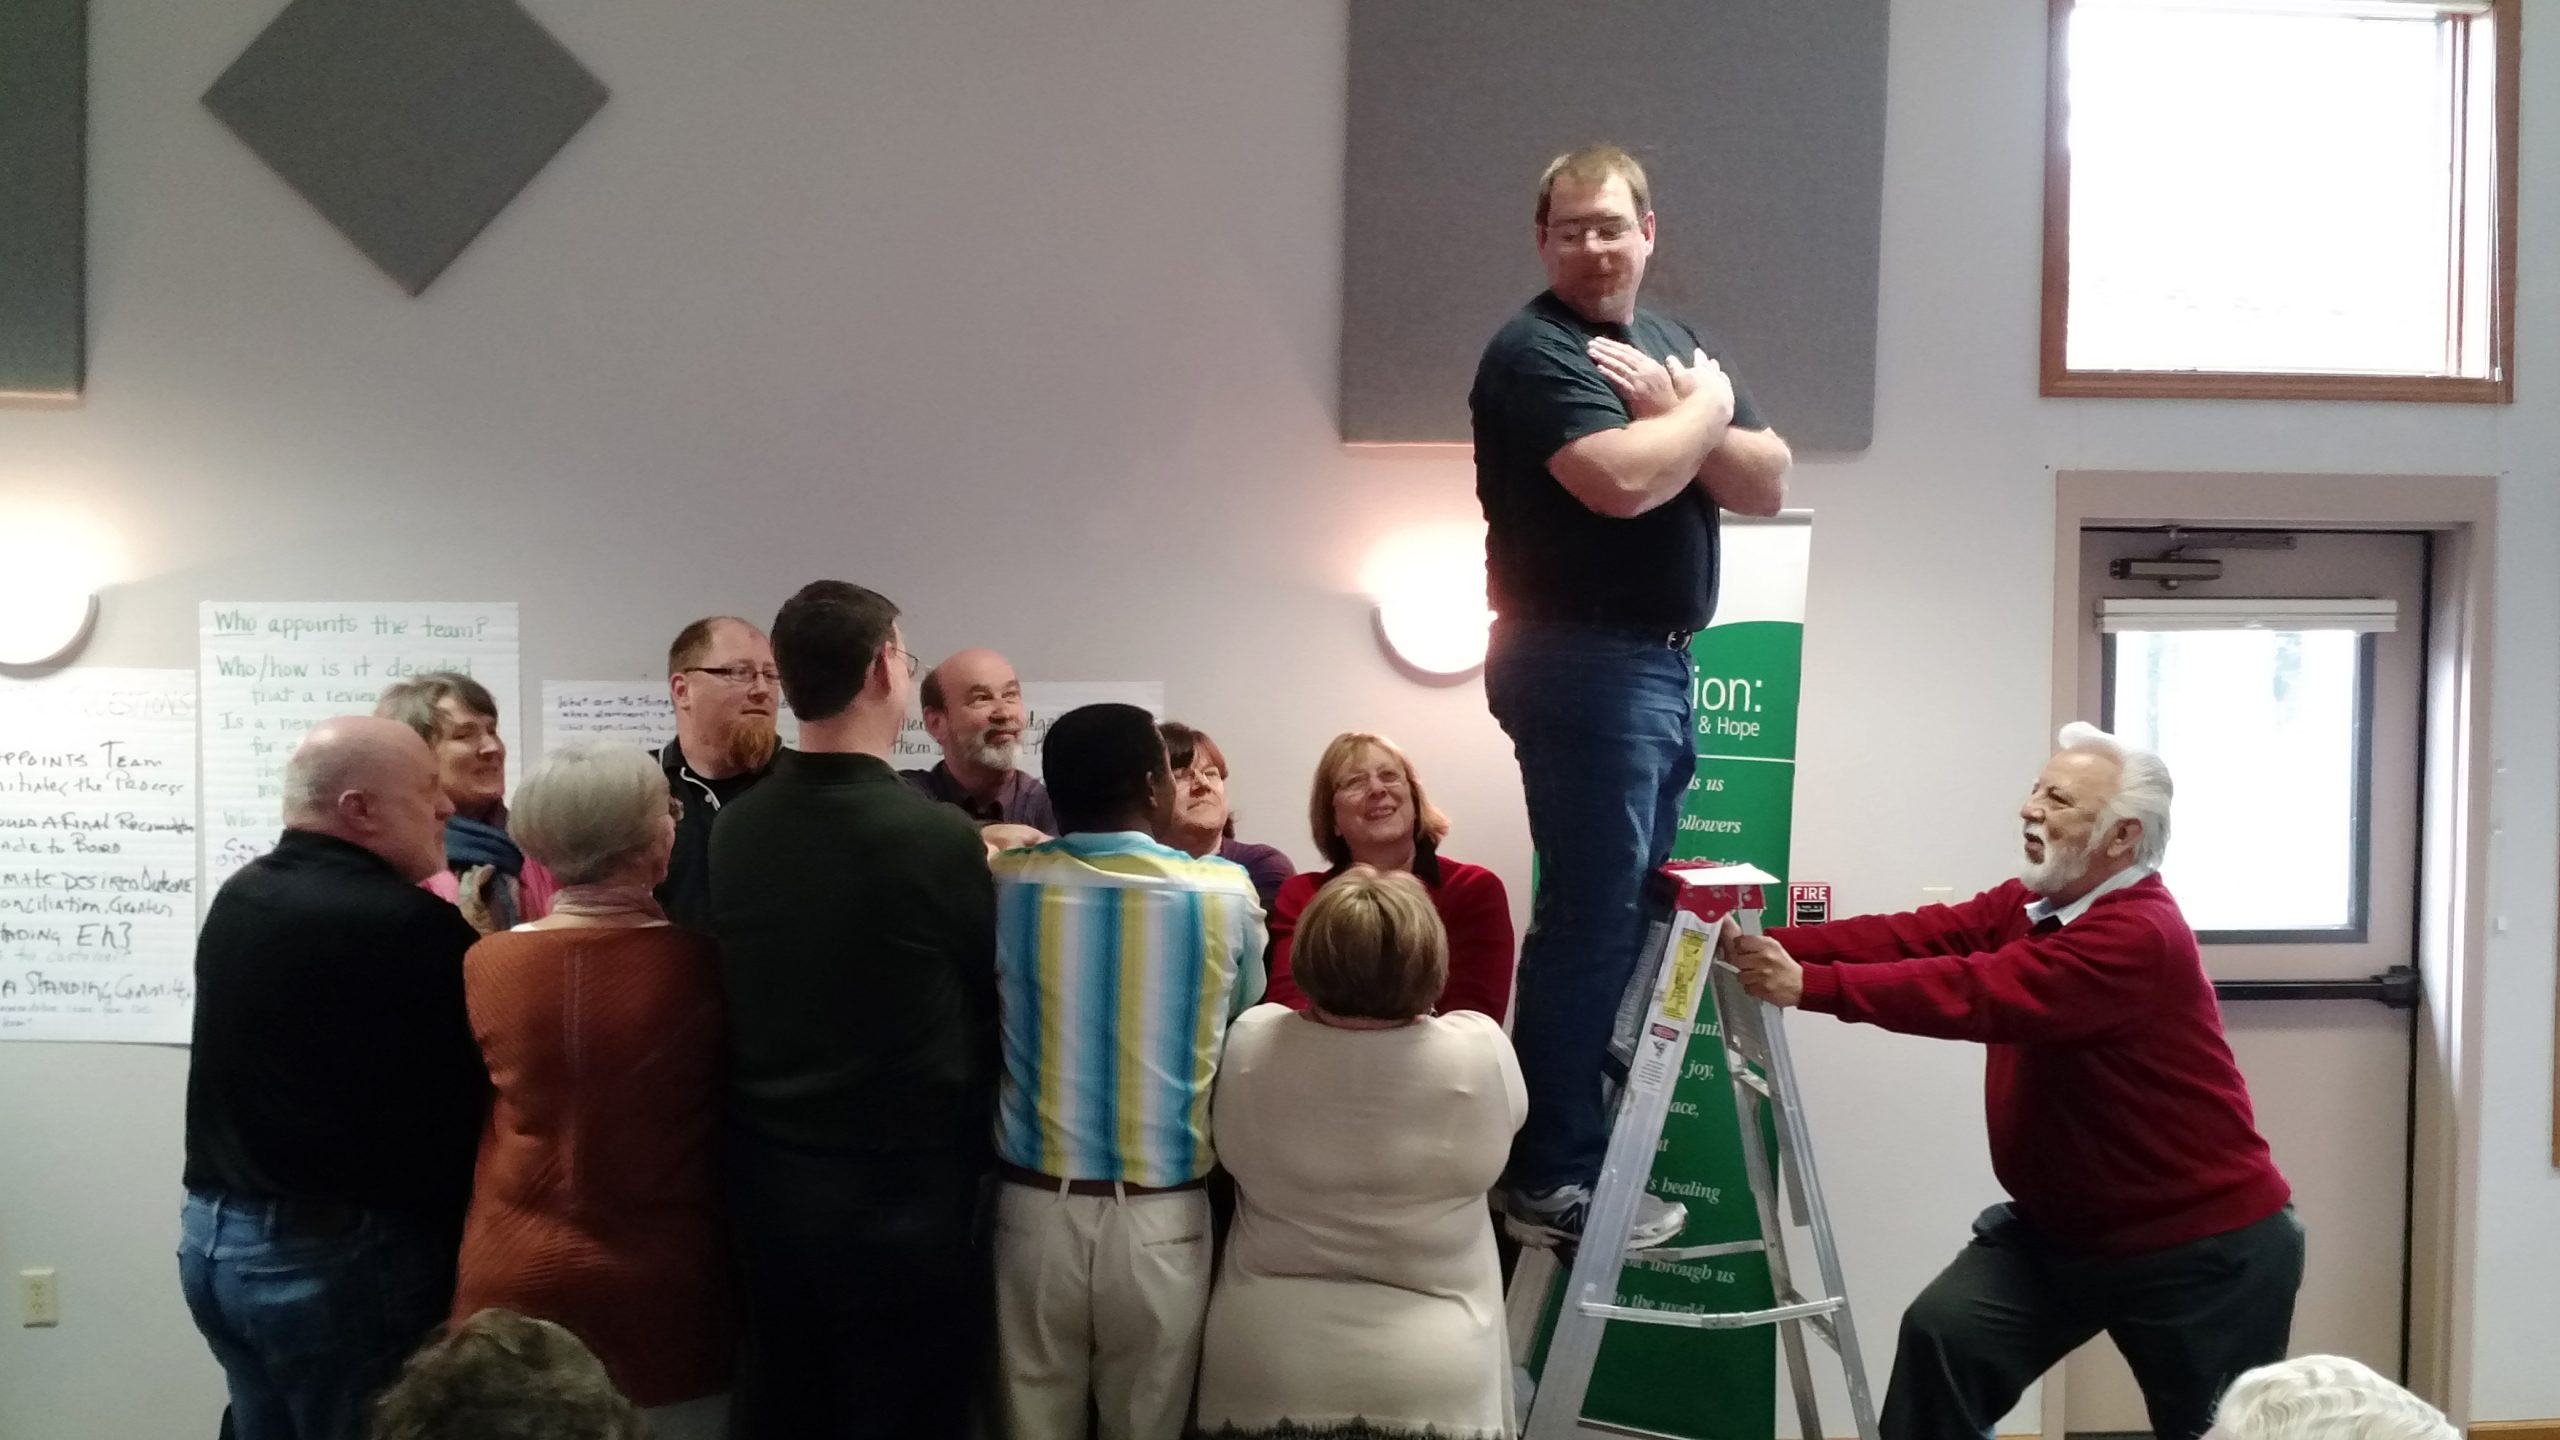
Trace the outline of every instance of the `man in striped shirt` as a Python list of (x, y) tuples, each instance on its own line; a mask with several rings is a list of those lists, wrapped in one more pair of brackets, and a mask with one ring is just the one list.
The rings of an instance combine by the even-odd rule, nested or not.
[(1191, 856), (1158, 840), (1172, 826), (1175, 791), (1163, 742), (1149, 713), (1131, 705), (1089, 705), (1058, 718), (1047, 738), (1043, 770), (1062, 832), (1058, 839), (995, 856), (1002, 1069), (995, 1133), (1000, 1175), (994, 1254), (1003, 1432), (1016, 1437), (1081, 1437), (1090, 1407), (1110, 1440), (1177, 1440), (1186, 1420), (1211, 1280), (1210, 1208), (1203, 1183), (1215, 1160), (1209, 1128), (1209, 1098), (1229, 1022), (1263, 993), (1265, 925), (1249, 876), (1231, 861)]

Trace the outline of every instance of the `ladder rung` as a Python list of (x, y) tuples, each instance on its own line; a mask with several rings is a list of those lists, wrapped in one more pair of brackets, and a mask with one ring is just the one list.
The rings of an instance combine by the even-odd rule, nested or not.
[(1774, 1297), (1774, 1303), (1781, 1307), (1828, 1304), (1837, 1306), (1845, 1303), (1838, 1297), (1809, 1298), (1790, 1286), (1778, 1290)]
[[(1765, 1099), (1774, 1099), (1769, 1083), (1761, 1076), (1755, 1072), (1737, 1065), (1733, 1065), (1730, 1072), (1736, 1080), (1745, 1085)], [(1729, 1055), (1728, 1060), (1730, 1065), (1734, 1057)]]
[(1628, 1265), (1642, 1265), (1649, 1261), (1677, 1262), (1728, 1255), (1760, 1253), (1767, 1249), (1767, 1242), (1760, 1240), (1746, 1240), (1716, 1244), (1690, 1247), (1661, 1247), (1629, 1252)]
[[(1803, 1322), (1828, 1344), (1835, 1353), (1841, 1350), (1835, 1316), (1831, 1313), (1815, 1313), (1807, 1316)], [(1776, 1294), (1776, 1303), (1782, 1307), (1789, 1307), (1818, 1305), (1822, 1302), (1811, 1301), (1790, 1287)], [(1843, 1308), (1844, 1302), (1833, 1301)]]
[(1577, 1307), (1583, 1314), (1600, 1320), (1707, 1330), (1734, 1330), (1801, 1321), (1833, 1311), (1842, 1304), (1837, 1298), (1749, 1312), (1691, 1313), (1585, 1302)]

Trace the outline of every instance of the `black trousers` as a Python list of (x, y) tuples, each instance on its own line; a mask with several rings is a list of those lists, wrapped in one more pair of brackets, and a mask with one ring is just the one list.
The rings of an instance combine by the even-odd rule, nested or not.
[(871, 1155), (822, 1154), (733, 1137), (729, 1189), (746, 1329), (734, 1402), (733, 1433), (739, 1440), (933, 1440), (964, 1435), (989, 1352), (985, 1275), (977, 1242), (977, 1210), (990, 1161), (982, 1148)]
[(2304, 1257), (2304, 1233), (2290, 1206), (2250, 1226), (2158, 1251), (2132, 1256), (2099, 1256), (2061, 1250), (2004, 1204), (1985, 1210), (1975, 1223), (1973, 1241), (1919, 1296), (1904, 1316), (1880, 1425), (1883, 1440), (1981, 1440), (2017, 1402), (2029, 1384), (2102, 1330), (2114, 1340), (2141, 1387), (2156, 1440), (2196, 1440), (2207, 1428), (2224, 1387), (2245, 1370), (2284, 1358)]

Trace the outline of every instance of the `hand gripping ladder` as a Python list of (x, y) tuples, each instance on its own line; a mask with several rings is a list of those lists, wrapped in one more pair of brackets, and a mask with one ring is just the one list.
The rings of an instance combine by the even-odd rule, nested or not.
[[(1606, 1325), (1613, 1322), (1717, 1330), (1778, 1326), (1804, 1438), (1823, 1438), (1803, 1333), (1808, 1327), (1840, 1357), (1859, 1440), (1878, 1440), (1876, 1420), (1779, 1010), (1747, 995), (1733, 969), (1715, 957), (1716, 932), (1726, 915), (1757, 934), (1764, 893), (1777, 879), (1751, 867), (1673, 863), (1660, 873), (1669, 898), (1666, 917), (1654, 923), (1620, 1011), (1613, 1051), (1627, 1067), (1613, 1133), (1585, 1225), (1585, 1243), (1574, 1246), (1566, 1291), (1523, 1431), (1526, 1440), (1575, 1440)], [(1616, 1305), (1638, 1195), (1645, 1189), (1694, 1023), (1710, 997), (1721, 1037), (1761, 1239), (1639, 1252), (1643, 1258), (1675, 1260), (1765, 1252), (1776, 1296), (1772, 1308), (1702, 1315)], [(1521, 1256), (1507, 1305), (1515, 1362), (1525, 1362), (1559, 1265), (1553, 1251), (1531, 1250)], [(1763, 1107), (1774, 1113), (1779, 1161), (1790, 1193), (1794, 1222), (1810, 1230), (1823, 1293), (1807, 1299), (1792, 1281), (1774, 1174), (1761, 1137)]]

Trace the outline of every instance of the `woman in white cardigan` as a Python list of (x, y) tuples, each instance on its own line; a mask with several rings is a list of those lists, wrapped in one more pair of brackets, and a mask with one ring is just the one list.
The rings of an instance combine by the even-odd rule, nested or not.
[(1309, 1012), (1262, 1004), (1231, 1027), (1213, 1101), (1213, 1139), (1240, 1192), (1239, 1209), (1207, 1318), (1199, 1394), (1199, 1431), (1215, 1439), (1431, 1436), (1447, 1440), (1497, 1440), (1513, 1432), (1503, 1295), (1486, 1193), (1499, 1176), (1528, 1103), (1514, 1055), (1498, 1023), (1479, 1013), (1430, 1014), (1447, 971), (1447, 937), (1427, 891), (1412, 875), (1355, 866), (1325, 886), (1300, 918), (1293, 966)]

